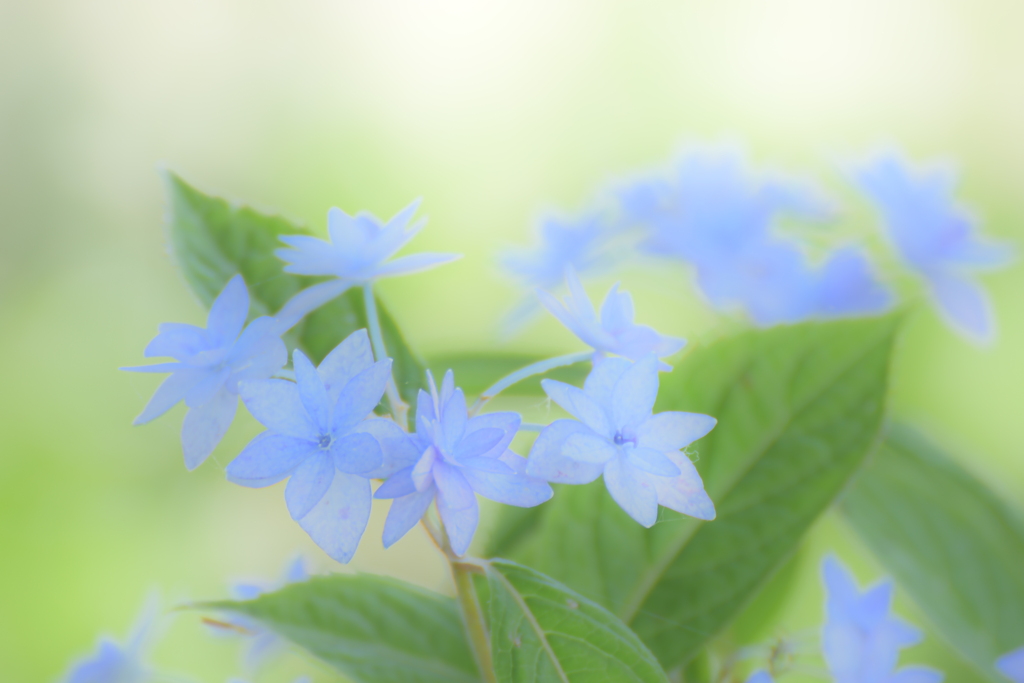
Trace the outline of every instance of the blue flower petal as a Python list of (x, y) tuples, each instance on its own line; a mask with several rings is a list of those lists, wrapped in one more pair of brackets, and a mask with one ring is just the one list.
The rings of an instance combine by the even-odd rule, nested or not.
[(410, 494), (396, 499), (392, 503), (385, 524), (383, 534), (383, 545), (387, 549), (405, 535), (412, 527), (416, 525), (426, 512), (437, 493), (437, 489), (433, 486), (422, 492), (414, 492)]
[(237, 409), (238, 397), (222, 388), (218, 393), (205, 404), (190, 409), (183, 422), (181, 436), (186, 468), (191, 471), (200, 465), (212, 452), (223, 437), (232, 422)]
[(604, 358), (595, 364), (584, 383), (583, 389), (586, 394), (598, 404), (604, 406), (611, 406), (615, 385), (624, 372), (633, 364), (624, 358)]
[(382, 454), (382, 462), (378, 468), (362, 474), (368, 478), (377, 479), (386, 479), (401, 469), (412, 466), (419, 459), (422, 454), (416, 447), (409, 435), (391, 420), (384, 418), (372, 418), (359, 423), (350, 433), (365, 433), (375, 438), (380, 447)]
[(549, 482), (571, 484), (587, 484), (601, 476), (603, 465), (576, 461), (562, 455), (562, 450), (565, 442), (571, 435), (581, 433), (593, 433), (587, 426), (574, 420), (563, 419), (555, 421), (542, 430), (532, 446), (526, 466), (526, 474)]
[(391, 359), (385, 359), (360, 372), (342, 388), (331, 419), (331, 433), (337, 437), (349, 432), (360, 422), (370, 415), (383, 396), (387, 385), (391, 378)]
[(941, 315), (951, 327), (976, 343), (985, 344), (991, 343), (995, 336), (994, 314), (986, 292), (978, 283), (968, 276), (946, 272), (930, 272), (927, 277), (933, 297)]
[(488, 472), (478, 469), (467, 468), (462, 469), (463, 475), (474, 491), (486, 498), (500, 503), (522, 507), (533, 507), (550, 499), (553, 495), (553, 491), (549, 484), (541, 480), (521, 475), (513, 474), (509, 467), (507, 474)]
[(456, 443), (453, 454), (454, 459), (462, 461), (468, 458), (479, 456), (490, 451), (504, 439), (507, 433), (503, 430), (496, 428), (481, 428), (468, 433)]
[(202, 380), (207, 375), (206, 371), (189, 368), (183, 368), (174, 372), (161, 383), (140, 415), (135, 418), (133, 424), (138, 425), (144, 424), (162, 415), (184, 398), (190, 389)]
[(650, 417), (652, 412), (659, 388), (658, 368), (659, 364), (657, 357), (651, 354), (636, 362), (621, 375), (615, 387), (611, 406), (615, 427), (619, 429), (637, 427)]
[(206, 328), (216, 340), (216, 345), (223, 346), (233, 343), (238, 337), (242, 330), (249, 311), (249, 295), (244, 280), (240, 274), (236, 274), (228, 282), (212, 304), (208, 315)]
[(205, 329), (193, 325), (181, 323), (164, 323), (159, 326), (159, 334), (149, 343), (144, 351), (144, 357), (172, 357), (182, 360), (187, 360), (195, 355), (211, 348), (212, 344), (209, 335)]
[(479, 519), (479, 510), (473, 489), (458, 468), (439, 462), (434, 465), (434, 479), (438, 490), (437, 506), (453, 551), (456, 555), (461, 556), (465, 554), (474, 535)]
[(636, 427), (637, 445), (662, 451), (675, 451), (683, 448), (706, 435), (715, 427), (717, 420), (707, 415), (675, 411), (668, 411), (653, 415)]
[(516, 435), (521, 424), (521, 415), (511, 412), (495, 412), (473, 417), (467, 422), (463, 439), (469, 438), (472, 433), (480, 430), (495, 429), (502, 431), (503, 435), (489, 450), (479, 453), (484, 457), (499, 457), (507, 448)]
[(357, 375), (372, 366), (374, 361), (370, 340), (365, 329), (360, 329), (352, 333), (347, 337), (325, 357), (318, 367), (318, 372), (328, 392), (329, 403), (333, 406), (337, 401), (344, 386)]
[(768, 671), (762, 669), (755, 672), (746, 679), (746, 683), (774, 683), (774, 679)]
[(618, 456), (618, 448), (606, 438), (588, 430), (572, 434), (567, 437), (561, 449), (561, 455), (572, 460), (585, 463), (603, 464)]
[(374, 269), (374, 277), (388, 277), (412, 274), (425, 271), (444, 264), (456, 261), (462, 258), (461, 254), (421, 252), (395, 259), (379, 266)]
[(639, 447), (623, 449), (624, 454), (629, 464), (633, 467), (661, 477), (677, 477), (681, 475), (680, 469), (661, 451), (650, 448)]
[(290, 514), (294, 520), (301, 520), (321, 500), (333, 481), (335, 474), (334, 460), (328, 453), (321, 451), (307, 459), (292, 472), (285, 491), (285, 499)]
[(371, 507), (371, 487), (368, 479), (339, 472), (335, 474), (332, 484), (316, 506), (298, 522), (306, 532), (330, 557), (343, 564), (348, 562), (354, 554), (368, 521)]
[(1024, 683), (1024, 646), (998, 658), (995, 664), (996, 669), (1003, 675), (1015, 683)]
[(909, 666), (901, 669), (893, 674), (887, 679), (886, 683), (941, 683), (945, 675), (941, 672), (931, 668), (916, 666)]
[(702, 481), (694, 465), (684, 454), (676, 452), (666, 454), (680, 471), (679, 476), (673, 477), (650, 476), (656, 492), (658, 504), (686, 515), (703, 520), (713, 520), (716, 516), (714, 504), (705, 491)]
[[(456, 444), (462, 439), (468, 420), (467, 406), (463, 392), (460, 388), (452, 391), (450, 398), (442, 404), (441, 425), (444, 436), (444, 448), (450, 452), (454, 449)], [(442, 390), (442, 396), (446, 393)]]
[(185, 396), (185, 402), (188, 407), (192, 408), (200, 406), (205, 404), (211, 400), (217, 392), (226, 387), (226, 381), (228, 378), (228, 372), (226, 368), (218, 371), (206, 371), (202, 378), (189, 389)]
[(596, 402), (580, 389), (564, 383), (544, 378), (541, 383), (546, 394), (560, 406), (595, 432), (608, 438), (612, 437), (615, 431), (612, 422), (611, 417), (604, 407)]
[(382, 450), (376, 439), (368, 433), (350, 433), (334, 440), (330, 448), (330, 452), (336, 467), (339, 471), (349, 474), (360, 474), (364, 476), (381, 466), (383, 462)]
[(331, 406), (328, 401), (327, 391), (316, 369), (308, 358), (300, 350), (296, 349), (293, 352), (293, 363), (298, 391), (301, 401), (317, 430), (319, 434), (329, 433), (330, 429)]
[(483, 473), (491, 474), (513, 475), (515, 471), (501, 459), (496, 457), (482, 457), (476, 456), (465, 458), (458, 463), (463, 474), (468, 477), (471, 470), (478, 470)]
[[(353, 280), (333, 279), (310, 286), (296, 293), (274, 316), (277, 322), (277, 329), (282, 333), (296, 325), (300, 320), (313, 311), (339, 296), (357, 283)], [(288, 253), (292, 250), (278, 250), (274, 254), (280, 256), (279, 252)]]
[(623, 457), (617, 457), (604, 466), (604, 480), (609, 493), (625, 512), (642, 525), (649, 528), (657, 521), (658, 509), (657, 493), (649, 477), (637, 472)]
[(403, 497), (416, 492), (416, 487), (412, 477), (413, 466), (409, 466), (396, 472), (385, 481), (378, 488), (374, 494), (374, 499), (391, 499)]
[(309, 441), (316, 441), (320, 435), (316, 425), (310, 417), (302, 403), (297, 385), (293, 382), (279, 379), (245, 381), (239, 384), (239, 393), (247, 408), (254, 418), (270, 430), (280, 434)]
[(266, 431), (254, 438), (226, 468), (226, 475), (229, 480), (240, 485), (257, 488), (271, 485), (289, 476), (294, 469), (319, 451), (317, 444), (306, 440), (297, 439), (270, 431)]

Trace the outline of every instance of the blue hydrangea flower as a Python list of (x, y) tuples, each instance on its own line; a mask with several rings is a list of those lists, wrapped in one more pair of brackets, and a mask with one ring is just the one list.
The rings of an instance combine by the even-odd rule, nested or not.
[(693, 464), (681, 449), (710, 432), (716, 423), (715, 418), (700, 414), (681, 412), (652, 413), (659, 386), (657, 357), (650, 355), (634, 363), (621, 358), (610, 358), (595, 366), (581, 389), (546, 378), (542, 384), (547, 395), (578, 420), (557, 420), (545, 428), (536, 439), (527, 462), (526, 474), (558, 483), (586, 484), (603, 475), (606, 487), (613, 498), (628, 514), (647, 528), (656, 523), (659, 504), (687, 515), (706, 520), (715, 519), (715, 509)]
[(228, 479), (247, 487), (264, 487), (289, 478), (285, 496), (290, 514), (326, 553), (343, 564), (350, 561), (367, 523), (371, 505), (370, 478), (381, 478), (394, 470), (390, 464), (394, 441), (404, 440), (405, 434), (394, 422), (382, 418), (366, 419), (381, 400), (390, 377), (391, 359), (374, 362), (366, 330), (358, 330), (343, 341), (316, 368), (298, 349), (292, 353), (296, 382), (278, 379), (243, 382), (240, 386), (241, 396), (251, 414), (268, 429), (256, 437), (226, 469)]
[(844, 247), (831, 253), (816, 275), (816, 282), (813, 288), (815, 299), (813, 306), (814, 314), (822, 318), (835, 318), (878, 314), (891, 308), (895, 300), (892, 291), (879, 281), (866, 254), (856, 247)]
[(683, 348), (686, 340), (661, 335), (651, 328), (634, 323), (634, 310), (632, 298), (627, 292), (620, 292), (616, 283), (609, 292), (602, 306), (600, 320), (574, 269), (568, 267), (565, 279), (570, 293), (563, 302), (544, 290), (536, 290), (541, 302), (556, 318), (585, 343), (595, 349), (595, 360), (600, 360), (606, 354), (613, 354), (635, 360), (652, 353), (659, 357), (671, 356)]
[(184, 420), (181, 434), (185, 463), (188, 470), (194, 470), (209, 456), (229, 428), (237, 408), (238, 383), (244, 380), (269, 378), (287, 363), (287, 349), (279, 337), (283, 330), (277, 320), (262, 316), (244, 326), (249, 310), (249, 295), (241, 275), (236, 275), (228, 283), (210, 307), (206, 329), (187, 324), (169, 323), (160, 325), (160, 332), (145, 349), (145, 357), (172, 357), (177, 361), (121, 369), (135, 372), (172, 373), (158, 388), (144, 410), (133, 422), (137, 425), (147, 423), (163, 414), (183, 399), (189, 409)]
[(374, 495), (380, 499), (394, 499), (385, 524), (383, 542), (387, 548), (406, 534), (420, 519), (434, 499), (454, 553), (461, 556), (467, 551), (478, 523), (479, 513), (476, 494), (500, 503), (530, 508), (550, 499), (554, 492), (546, 482), (525, 475), (526, 459), (507, 449), (520, 426), (520, 415), (508, 411), (469, 417), (463, 390), (455, 387), (453, 372), (448, 370), (439, 393), (428, 370), (429, 395), (421, 389), (417, 403), (417, 433), (410, 435), (405, 466), (384, 482)]
[(527, 287), (555, 288), (561, 283), (567, 268), (571, 267), (581, 273), (593, 272), (607, 266), (613, 259), (607, 248), (611, 233), (603, 217), (597, 214), (588, 214), (574, 220), (566, 220), (554, 217), (546, 217), (540, 224), (540, 244), (531, 249), (519, 249), (503, 255), (502, 264)]
[(63, 683), (148, 683), (158, 681), (161, 677), (143, 660), (155, 636), (154, 630), (157, 612), (156, 600), (150, 600), (137, 621), (124, 645), (106, 636), (99, 640), (95, 654), (77, 661), (63, 680)]
[(388, 260), (415, 236), (425, 224), (425, 219), (408, 226), (420, 203), (417, 199), (385, 223), (366, 211), (353, 216), (336, 207), (328, 212), (329, 241), (306, 235), (283, 235), (279, 239), (290, 247), (276, 250), (275, 255), (288, 264), (283, 269), (290, 273), (313, 276), (330, 276), (337, 278), (304, 289), (289, 301), (278, 315), (289, 322), (296, 321), (304, 315), (341, 294), (352, 286), (365, 285), (382, 278), (412, 274), (461, 258), (458, 254), (419, 253)]
[[(210, 624), (218, 628), (214, 633), (236, 635), (242, 632), (249, 641), (243, 655), (243, 665), (248, 672), (255, 672), (272, 657), (283, 649), (284, 641), (272, 631), (266, 628), (257, 620), (232, 613), (224, 617), (223, 624), (234, 628), (223, 628), (221, 622), (214, 622)], [(232, 598), (236, 600), (253, 600), (265, 593), (274, 591), (293, 583), (304, 582), (309, 576), (301, 556), (295, 558), (288, 566), (282, 579), (275, 584), (268, 586), (251, 583), (238, 583), (231, 587)]]
[(987, 295), (973, 276), (974, 272), (1000, 268), (1012, 260), (1012, 251), (1008, 245), (985, 240), (978, 237), (975, 220), (952, 197), (957, 176), (948, 168), (939, 166), (914, 167), (893, 152), (880, 155), (856, 171), (855, 180), (876, 206), (883, 218), (891, 241), (905, 263), (926, 282), (932, 298), (941, 315), (952, 328), (978, 342), (991, 342), (995, 333), (994, 319)]
[(995, 664), (997, 670), (1003, 675), (1015, 683), (1024, 683), (1024, 646), (1000, 657)]
[(822, 650), (835, 683), (939, 683), (943, 678), (943, 673), (924, 667), (907, 667), (895, 672), (900, 650), (918, 643), (922, 637), (919, 630), (890, 615), (893, 587), (890, 581), (880, 583), (866, 591), (861, 592), (854, 579), (835, 557), (829, 556), (823, 562), (823, 574), (826, 591), (826, 620), (822, 633)]

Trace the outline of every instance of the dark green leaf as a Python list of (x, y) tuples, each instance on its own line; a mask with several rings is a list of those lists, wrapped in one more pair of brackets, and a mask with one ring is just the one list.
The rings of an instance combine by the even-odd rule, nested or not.
[(393, 579), (370, 575), (335, 575), (313, 578), (303, 583), (290, 585), (274, 593), (263, 595), (251, 601), (210, 603), (200, 607), (239, 614), (253, 618), (284, 638), (300, 646), (359, 683), (480, 683), (476, 666), (466, 641), (460, 616), (453, 600)]
[(992, 668), (996, 658), (1024, 644), (1024, 524), (1019, 513), (930, 442), (909, 427), (897, 426), (891, 430), (885, 442), (860, 474), (851, 490), (843, 497), (840, 509), (852, 527), (952, 646), (993, 680), (1001, 680)]
[[(279, 216), (273, 216), (200, 192), (173, 173), (166, 173), (166, 180), (169, 203), (169, 233), (175, 258), (192, 290), (205, 305), (209, 306), (230, 278), (239, 272), (243, 275), (251, 295), (252, 315), (274, 314), (297, 292), (324, 279), (299, 276), (283, 272), (284, 263), (272, 253), (281, 246), (279, 235), (313, 233)], [(367, 326), (361, 290), (352, 289), (309, 315), (293, 333), (302, 348), (316, 363), (353, 331)], [(423, 366), (409, 348), (390, 315), (378, 300), (382, 332), (389, 355), (394, 359), (394, 375), (404, 399), (411, 402), (424, 381)]]
[(486, 565), (487, 590), (481, 592), (481, 599), (486, 605), (496, 675), (501, 683), (618, 683), (667, 682), (666, 678), (657, 661), (637, 636), (616, 617), (599, 605), (532, 569), (506, 560), (493, 560)]
[(884, 318), (808, 324), (744, 333), (690, 353), (662, 383), (657, 410), (684, 410), (716, 416), (719, 426), (693, 447), (706, 488), (717, 507), (718, 519), (705, 524), (662, 508), (658, 523), (648, 531), (637, 525), (611, 500), (601, 481), (586, 486), (560, 487), (554, 499), (531, 517), (517, 519), (516, 533), (502, 535), (497, 549), (554, 577), (618, 613), (643, 639), (668, 669), (685, 662), (735, 617), (793, 551), (808, 528), (830, 504), (873, 447), (882, 419), (890, 353), (898, 318)]

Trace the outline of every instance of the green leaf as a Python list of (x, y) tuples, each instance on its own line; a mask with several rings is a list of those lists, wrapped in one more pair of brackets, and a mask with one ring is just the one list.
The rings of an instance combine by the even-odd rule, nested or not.
[[(325, 279), (299, 276), (284, 272), (284, 263), (272, 253), (281, 246), (279, 235), (314, 233), (279, 216), (273, 216), (202, 193), (171, 172), (165, 174), (169, 204), (169, 232), (174, 256), (187, 282), (202, 303), (208, 308), (230, 278), (241, 272), (250, 291), (252, 316), (275, 314), (295, 293)], [(317, 363), (332, 349), (353, 331), (367, 326), (361, 290), (352, 289), (310, 314), (293, 332), (299, 346)], [(382, 331), (388, 353), (394, 360), (394, 376), (404, 399), (411, 403), (424, 382), (423, 366), (408, 346), (387, 310), (378, 302)]]
[[(513, 353), (475, 353), (443, 354), (428, 358), (427, 364), (436, 375), (442, 375), (448, 369), (453, 369), (458, 385), (469, 395), (478, 395), (499, 380), (517, 370), (550, 357)], [(543, 374), (533, 376), (515, 384), (504, 391), (503, 395), (532, 395), (543, 396), (540, 379), (549, 378), (569, 383), (582, 383), (590, 369), (590, 362), (582, 362), (573, 365), (560, 367)]]
[(807, 324), (748, 332), (691, 352), (670, 375), (664, 375), (656, 411), (681, 410), (715, 415), (719, 426), (691, 449), (719, 516), (715, 521), (703, 523), (662, 508), (657, 525), (644, 530), (613, 502), (600, 480), (585, 486), (560, 487), (551, 503), (498, 529), (507, 529), (491, 547), (546, 573), (615, 612), (640, 635), (666, 668), (686, 663), (745, 607), (797, 546), (806, 531), (835, 498), (875, 444), (882, 419), (890, 353), (899, 318), (882, 318)]
[(996, 658), (1024, 644), (1024, 525), (1020, 513), (917, 432), (905, 426), (895, 426), (843, 499), (839, 508), (848, 522), (951, 646), (992, 680), (1000, 680), (993, 667)]
[(455, 602), (451, 599), (390, 578), (371, 575), (333, 575), (313, 578), (303, 583), (293, 584), (250, 601), (208, 603), (199, 607), (243, 615), (255, 619), (277, 634), (305, 649), (359, 683), (480, 683), (479, 674), (465, 638), (463, 627)]
[(486, 564), (486, 589), (481, 591), (481, 601), (486, 605), (495, 671), (500, 683), (644, 683), (649, 682), (668, 683), (657, 661), (641, 640), (616, 617), (599, 605), (532, 569), (506, 560), (493, 560)]

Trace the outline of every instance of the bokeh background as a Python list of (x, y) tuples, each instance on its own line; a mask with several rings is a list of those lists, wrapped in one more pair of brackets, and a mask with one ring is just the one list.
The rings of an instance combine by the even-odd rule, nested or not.
[[(388, 215), (419, 195), (431, 224), (414, 246), (467, 254), (461, 262), (426, 275), (386, 281), (381, 291), (415, 347), (424, 354), (501, 346), (521, 351), (568, 352), (579, 348), (553, 321), (542, 321), (509, 342), (496, 339), (498, 321), (522, 294), (493, 265), (502, 247), (531, 240), (536, 219), (545, 210), (577, 211), (597, 189), (623, 173), (665, 164), (681, 144), (736, 140), (760, 163), (816, 176), (846, 197), (838, 163), (883, 144), (897, 144), (916, 157), (952, 157), (965, 172), (962, 193), (995, 237), (1024, 238), (1024, 6), (1012, 0), (727, 0), (682, 2), (577, 0), (419, 0), (254, 2), (237, 0), (0, 0), (0, 445), (0, 681), (55, 681), (73, 658), (90, 650), (99, 631), (124, 635), (149, 590), (157, 587), (169, 603), (222, 596), (232, 578), (275, 578), (297, 551), (318, 571), (380, 571), (447, 592), (445, 570), (416, 531), (386, 554), (379, 545), (382, 516), (376, 514), (356, 559), (345, 569), (329, 561), (288, 518), (279, 486), (256, 492), (226, 483), (222, 468), (259, 427), (239, 419), (210, 462), (190, 475), (182, 465), (178, 437), (182, 408), (146, 427), (130, 426), (159, 378), (118, 373), (116, 367), (138, 363), (159, 322), (205, 319), (167, 255), (159, 167), (171, 167), (202, 189), (270, 208), (322, 229), (330, 205)], [(927, 310), (913, 317), (900, 351), (892, 398), (894, 412), (923, 424), (971, 469), (1011, 499), (1024, 499), (1024, 298), (1024, 273), (1018, 267), (988, 277), (1002, 329), (996, 346), (979, 350), (951, 335)], [(836, 519), (826, 518), (779, 582), (778, 598), (755, 606), (777, 614), (770, 630), (737, 625), (726, 637), (743, 644), (787, 633), (810, 642), (822, 611), (817, 565), (823, 552), (837, 549), (865, 582), (882, 572)], [(682, 272), (636, 268), (619, 274), (636, 298), (640, 321), (698, 341), (721, 325), (689, 291)], [(222, 681), (239, 671), (237, 642), (209, 638), (195, 613), (183, 613), (153, 655), (158, 664), (199, 681)], [(973, 679), (933, 636), (903, 659), (938, 663), (954, 683)], [(296, 656), (280, 660), (258, 680), (274, 683), (308, 671), (318, 683), (338, 679)], [(853, 204), (848, 219), (870, 229), (871, 214)], [(901, 599), (899, 612), (920, 623), (913, 606)]]

